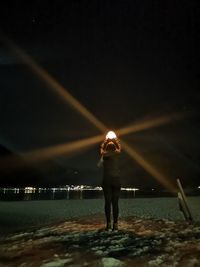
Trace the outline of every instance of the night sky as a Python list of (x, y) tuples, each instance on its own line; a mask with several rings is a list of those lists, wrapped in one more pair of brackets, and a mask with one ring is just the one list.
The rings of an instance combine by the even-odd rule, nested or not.
[[(200, 48), (200, 21), (198, 1), (133, 1), (129, 0), (113, 1), (69, 1), (62, 2), (32, 1), (2, 4), (1, 8), (0, 25), (0, 128), (1, 159), (5, 156), (8, 150), (15, 154), (86, 138), (97, 135), (101, 132), (46, 86), (28, 67), (18, 60), (5, 44), (3, 35), (29, 55), (92, 113), (110, 129), (116, 129), (138, 122), (177, 112), (189, 115), (181, 119), (161, 126), (121, 137), (148, 161), (173, 180), (180, 177), (186, 186), (200, 186), (200, 129), (199, 125), (200, 111), (199, 105), (200, 99), (199, 82)], [(6, 180), (4, 169), (1, 177), (0, 185), (14, 185), (93, 184), (98, 185), (101, 181), (102, 171), (97, 168), (99, 143), (95, 146), (66, 155), (59, 156), (32, 166), (29, 174), (19, 175), (17, 179)], [(157, 181), (123, 151), (121, 158), (122, 181), (123, 185), (146, 186), (157, 186)]]

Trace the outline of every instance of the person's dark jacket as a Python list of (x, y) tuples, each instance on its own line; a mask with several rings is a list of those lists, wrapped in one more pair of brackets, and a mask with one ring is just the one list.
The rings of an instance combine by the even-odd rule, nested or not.
[(103, 184), (107, 184), (120, 185), (120, 176), (119, 161), (120, 153), (116, 152), (113, 152), (112, 151), (104, 153), (103, 158), (104, 173)]

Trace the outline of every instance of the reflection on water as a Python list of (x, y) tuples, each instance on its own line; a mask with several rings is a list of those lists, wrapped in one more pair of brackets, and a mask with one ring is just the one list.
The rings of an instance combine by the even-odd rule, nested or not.
[(49, 190), (47, 190), (49, 189), (41, 191), (35, 190), (35, 192), (28, 192), (24, 190), (17, 190), (15, 191), (7, 190), (3, 192), (1, 190), (0, 195), (0, 200), (8, 201), (23, 200), (46, 200), (67, 199), (85, 199), (98, 198), (102, 198), (103, 196), (103, 192), (98, 190), (70, 190), (57, 191)]
[(19, 196), (16, 200), (18, 199), (21, 200), (48, 200), (65, 199), (81, 199), (96, 198), (100, 198), (103, 196), (101, 191), (67, 191), (59, 192), (49, 191), (45, 191), (47, 192), (26, 193), (22, 194), (20, 198)]

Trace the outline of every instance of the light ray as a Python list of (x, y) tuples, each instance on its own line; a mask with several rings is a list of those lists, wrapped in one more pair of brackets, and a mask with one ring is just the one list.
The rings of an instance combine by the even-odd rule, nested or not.
[(117, 130), (116, 131), (119, 136), (127, 135), (128, 134), (137, 132), (145, 130), (152, 128), (158, 127), (165, 124), (170, 123), (173, 121), (186, 117), (187, 114), (185, 113), (173, 113), (171, 114), (170, 114), (147, 120), (133, 124)]
[[(21, 155), (25, 158), (31, 159), (32, 157), (32, 161), (39, 160), (45, 160), (45, 159), (64, 154), (70, 153), (78, 150), (79, 149), (83, 149), (98, 143), (99, 142), (100, 142), (104, 139), (104, 135), (98, 135), (96, 136), (76, 141), (70, 143), (62, 144), (50, 147), (40, 149), (30, 152), (24, 153)], [(170, 120), (166, 115), (165, 117), (155, 118), (154, 121), (148, 121), (131, 126), (131, 128), (125, 127), (121, 129), (115, 130), (119, 133), (121, 133), (121, 136), (134, 132), (136, 131), (134, 130), (145, 130), (149, 128), (149, 127), (153, 127), (158, 126), (161, 121), (162, 125), (165, 121), (165, 123), (172, 121), (172, 116), (170, 116)], [(180, 114), (176, 115), (172, 114), (174, 118), (181, 118)], [(123, 149), (127, 152), (126, 148)], [(139, 126), (142, 125), (142, 127)], [(126, 129), (125, 131), (123, 130)]]
[[(53, 78), (30, 57), (17, 46), (10, 42), (5, 36), (3, 39), (5, 43), (20, 61), (27, 65), (48, 87), (56, 93), (71, 106), (77, 111), (93, 125), (97, 127), (101, 132), (105, 132), (109, 129), (90, 112), (75, 98), (62, 86)], [(82, 140), (77, 142), (66, 145), (61, 145), (51, 148), (47, 148), (42, 151), (40, 150), (41, 155), (39, 157), (39, 151), (31, 152), (25, 157), (32, 160), (36, 160), (44, 158), (50, 155), (56, 155), (60, 153), (65, 153), (71, 151), (78, 148), (82, 148), (90, 144), (95, 144), (98, 139), (100, 143), (101, 139), (94, 137), (93, 136), (92, 143), (90, 138), (86, 141)], [(158, 181), (170, 190), (174, 189), (168, 180), (155, 168), (150, 164), (137, 152), (126, 143), (122, 142), (124, 150), (141, 166), (149, 173)], [(119, 134), (122, 135), (130, 133), (136, 131), (142, 130), (168, 122), (169, 122), (169, 118), (166, 117), (165, 119), (161, 120), (160, 119), (152, 121), (146, 124), (142, 123), (138, 126), (135, 125), (123, 128)]]
[[(85, 139), (64, 144), (56, 145), (58, 146), (48, 147), (43, 149), (39, 149), (31, 152), (21, 154), (29, 163), (32, 163), (47, 159), (55, 156), (59, 156), (63, 154), (67, 155), (69, 153), (91, 146), (100, 142), (101, 142), (104, 137), (104, 135), (99, 135), (97, 136)], [(175, 189), (174, 185), (169, 182), (167, 178), (154, 167), (144, 159), (144, 157), (140, 155), (137, 151), (125, 142), (121, 141), (122, 146), (123, 148), (133, 160), (134, 160), (146, 171), (155, 178), (158, 182), (171, 191), (175, 191)], [(12, 158), (8, 160), (2, 165), (6, 166), (10, 165), (14, 166), (15, 162), (16, 161)], [(21, 162), (16, 162), (16, 167), (19, 167), (19, 164), (24, 164)], [(124, 131), (122, 135), (127, 134), (127, 130), (126, 132)], [(12, 160), (12, 164), (10, 164), (10, 160)], [(117, 131), (120, 132), (120, 129)], [(132, 130), (134, 129), (136, 128), (132, 128)], [(152, 124), (151, 125), (153, 128)]]
[(171, 183), (167, 177), (160, 172), (151, 164), (147, 161), (144, 158), (141, 154), (140, 154), (133, 148), (124, 141), (121, 141), (122, 146), (123, 148), (133, 160), (134, 160), (148, 173), (153, 177), (161, 184), (168, 189), (173, 192), (176, 191), (176, 187)]
[(92, 137), (86, 139), (75, 141), (69, 143), (56, 145), (56, 146), (49, 147), (41, 149), (34, 150), (30, 152), (22, 153), (20, 155), (25, 161), (20, 160), (18, 156), (8, 156), (1, 159), (1, 165), (3, 169), (7, 169), (10, 166), (12, 166), (12, 170), (16, 168), (20, 168), (27, 164), (28, 163), (32, 164), (40, 161), (49, 159), (53, 157), (60, 156), (64, 154), (65, 154), (65, 156), (70, 153), (74, 152), (81, 149), (87, 148), (91, 146), (100, 142), (102, 141), (103, 135), (100, 135)]
[(78, 112), (86, 119), (95, 126), (102, 132), (103, 132), (107, 131), (107, 127), (100, 121), (84, 106), (75, 98), (68, 92), (66, 88), (65, 88), (52, 77), (51, 77), (45, 69), (40, 66), (26, 53), (2, 34), (1, 33), (2, 39), (3, 41), (6, 45), (18, 59), (19, 60), (30, 68), (35, 75), (53, 91), (58, 95), (60, 96), (62, 100), (63, 100), (72, 107)]

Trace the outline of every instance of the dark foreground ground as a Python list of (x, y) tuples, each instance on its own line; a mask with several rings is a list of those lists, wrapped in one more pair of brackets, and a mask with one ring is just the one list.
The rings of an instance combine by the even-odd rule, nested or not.
[(94, 215), (96, 216), (84, 217), (45, 227), (8, 236), (0, 242), (0, 266), (19, 266), (23, 267), (30, 266), (41, 266), (45, 267), (66, 266), (108, 266), (139, 266), (182, 266), (195, 267), (200, 266), (200, 224), (191, 224), (181, 221), (172, 221), (164, 219), (142, 219), (134, 217), (123, 218), (120, 222), (118, 231), (107, 232), (103, 230), (104, 224), (104, 218), (100, 215)]
[(0, 232), (1, 236), (0, 241), (0, 267), (4, 266), (37, 267), (41, 266), (45, 267), (68, 266), (74, 267), (85, 266), (102, 266), (107, 267), (128, 266), (149, 266), (153, 267), (162, 266), (181, 266), (196, 267), (200, 266), (200, 211), (199, 213), (200, 197), (188, 199), (195, 220), (193, 224), (185, 222), (178, 208), (176, 198), (147, 199), (120, 199), (120, 210), (119, 231), (113, 232), (108, 232), (104, 231), (103, 199), (85, 200), (36, 201), (16, 202), (0, 202), (0, 220), (1, 228)]

